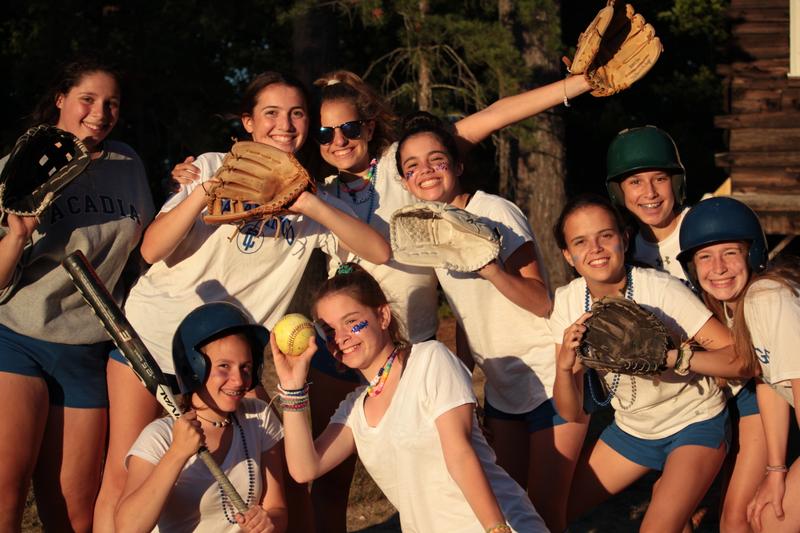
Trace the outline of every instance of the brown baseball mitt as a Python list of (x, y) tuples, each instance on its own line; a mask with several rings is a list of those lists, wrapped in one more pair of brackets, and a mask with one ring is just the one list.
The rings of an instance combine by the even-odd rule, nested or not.
[(208, 214), (204, 216), (204, 221), (209, 224), (242, 223), (250, 220), (267, 219), (289, 213), (288, 208), (299, 196), (305, 190), (316, 192), (316, 186), (306, 170), (291, 154), (265, 144), (251, 141), (242, 141), (236, 143), (224, 159), (222, 165), (215, 175), (213, 183), (207, 192)]
[(656, 375), (666, 370), (667, 351), (675, 347), (668, 331), (662, 322), (652, 313), (630, 300), (619, 297), (609, 296), (594, 302), (591, 309), (592, 315), (583, 323), (587, 328), (579, 347), (578, 354), (581, 361), (585, 366), (599, 370), (637, 375)]
[(566, 60), (571, 74), (584, 74), (592, 88), (592, 95), (600, 97), (609, 96), (628, 88), (647, 73), (657, 61), (663, 49), (653, 27), (629, 4), (619, 3), (615, 0), (608, 0), (607, 6), (601, 10), (583, 33), (579, 36), (576, 52), (572, 61)]

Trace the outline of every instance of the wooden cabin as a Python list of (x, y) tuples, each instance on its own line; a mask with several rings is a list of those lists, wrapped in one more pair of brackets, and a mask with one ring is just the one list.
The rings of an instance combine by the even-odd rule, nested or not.
[(727, 114), (715, 118), (715, 125), (726, 131), (728, 152), (716, 154), (716, 164), (729, 170), (730, 195), (746, 203), (757, 212), (768, 235), (779, 235), (784, 237), (770, 254), (776, 254), (800, 233), (800, 0), (731, 0), (729, 11), (731, 26), (731, 64), (720, 66), (719, 71), (724, 77)]

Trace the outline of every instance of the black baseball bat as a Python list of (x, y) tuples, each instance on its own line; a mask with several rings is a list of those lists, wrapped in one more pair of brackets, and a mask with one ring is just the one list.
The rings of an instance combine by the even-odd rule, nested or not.
[[(181, 412), (160, 368), (132, 326), (126, 318), (85, 256), (81, 251), (76, 251), (65, 258), (62, 264), (81, 295), (100, 320), (104, 328), (125, 358), (129, 366), (147, 389), (165, 409), (170, 416), (176, 419), (181, 416)], [(204, 445), (198, 450), (198, 455), (208, 468), (225, 494), (239, 512), (244, 513), (247, 509), (246, 504)]]

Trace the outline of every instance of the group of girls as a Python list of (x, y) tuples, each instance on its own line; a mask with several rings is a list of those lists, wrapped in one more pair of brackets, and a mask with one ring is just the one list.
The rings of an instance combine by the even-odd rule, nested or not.
[[(41, 221), (10, 215), (0, 234), (0, 277), (2, 281), (0, 397), (19, 405), (0, 437), (0, 446), (12, 459), (0, 468), (0, 525), (17, 529), (31, 478), (43, 520), (51, 529), (110, 531), (149, 530), (342, 531), (355, 453), (399, 512), (405, 531), (562, 531), (576, 517), (653, 469), (662, 471), (641, 529), (682, 530), (731, 449), (726, 393), (738, 407), (738, 446), (723, 507), (723, 528), (732, 531), (778, 519), (791, 530), (795, 510), (780, 504), (797, 492), (797, 470), (784, 465), (786, 416), (799, 395), (786, 381), (800, 378), (786, 353), (797, 312), (796, 276), (789, 270), (762, 273), (765, 262), (744, 262), (733, 276), (734, 252), (705, 252), (717, 243), (700, 239), (683, 248), (683, 233), (697, 227), (680, 208), (686, 183), (672, 139), (654, 127), (620, 133), (609, 151), (608, 187), (611, 199), (638, 221), (634, 258), (665, 270), (679, 260), (693, 276), (712, 312), (682, 282), (665, 273), (626, 264), (629, 237), (614, 205), (603, 198), (582, 196), (567, 204), (554, 230), (565, 258), (580, 277), (550, 296), (532, 229), (522, 212), (509, 201), (462, 185), (465, 152), (495, 131), (588, 91), (586, 79), (576, 76), (502, 100), (447, 127), (425, 112), (411, 116), (399, 137), (388, 105), (355, 74), (339, 71), (319, 79), (319, 118), (312, 116), (305, 88), (292, 78), (269, 72), (258, 75), (246, 89), (240, 119), (253, 140), (302, 156), (312, 125), (322, 159), (335, 170), (317, 195), (305, 192), (290, 206), (293, 213), (267, 225), (209, 226), (202, 221), (206, 190), (225, 154), (207, 153), (177, 166), (172, 174), (182, 184), (147, 227), (153, 213), (140, 162), (131, 148), (106, 140), (118, 116), (119, 86), (112, 70), (88, 63), (73, 69), (44, 101), (53, 112), (40, 118), (85, 139), (95, 159)], [(160, 411), (116, 350), (109, 353), (99, 326), (57, 267), (64, 254), (82, 248), (114, 293), (125, 291), (123, 270), (141, 238), (141, 257), (152, 266), (132, 285), (124, 311), (165, 372), (175, 374), (190, 411), (177, 423), (157, 419)], [(391, 212), (417, 199), (445, 202), (471, 212), (503, 235), (499, 258), (473, 274), (412, 267), (393, 262), (387, 242)], [(575, 353), (593, 300), (612, 294), (627, 297), (657, 313), (681, 345), (670, 353), (669, 370), (653, 379), (585, 371)], [(265, 332), (285, 313), (314, 247), (329, 255), (331, 277), (315, 295), (313, 311), (331, 356), (313, 344), (300, 358), (287, 358), (272, 346), (285, 428), (270, 413), (258, 383)], [(249, 511), (238, 514), (192, 457), (202, 444), (217, 458), (246, 499)], [(435, 340), (438, 284), (459, 322), (457, 358)], [(592, 404), (612, 403), (616, 420), (582, 454)], [(485, 417), (491, 448), (478, 427), (468, 367), (478, 364), (486, 374)], [(713, 377), (750, 378), (758, 375), (759, 417), (753, 407), (752, 387), (731, 381), (724, 390)], [(96, 209), (104, 194), (121, 196), (119, 214)], [(756, 244), (753, 235), (719, 240), (737, 243), (741, 260)], [(784, 302), (775, 320), (766, 322), (761, 308)], [(786, 321), (780, 344), (769, 329)], [(314, 514), (304, 507), (310, 480)], [(702, 346), (702, 352), (685, 346), (689, 339)]]

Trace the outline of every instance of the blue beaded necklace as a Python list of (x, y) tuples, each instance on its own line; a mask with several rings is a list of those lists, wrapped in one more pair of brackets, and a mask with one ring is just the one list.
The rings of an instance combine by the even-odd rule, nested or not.
[[(243, 429), (235, 415), (231, 414), (231, 418), (237, 428), (243, 447), (248, 475), (248, 490), (247, 497), (245, 501), (246, 507), (250, 508), (254, 501), (255, 491), (255, 460), (251, 458), (249, 452)], [(236, 513), (238, 512), (229, 500), (220, 486), (219, 490), (223, 512), (226, 519), (230, 524), (237, 524), (235, 517)]]
[(346, 183), (342, 181), (340, 177), (337, 177), (338, 186), (336, 188), (336, 197), (341, 200), (341, 190), (343, 187), (350, 196), (352, 201), (355, 205), (362, 204), (368, 201), (369, 203), (365, 221), (368, 225), (373, 213), (375, 197), (375, 186), (377, 179), (377, 172), (378, 162), (376, 158), (372, 158), (367, 174), (367, 178), (369, 193), (365, 199), (357, 200), (356, 193), (363, 189), (351, 189)]
[[(588, 379), (589, 389), (593, 401), (601, 406), (605, 406), (609, 404), (614, 396), (618, 397), (616, 393), (618, 388), (621, 376), (619, 372), (614, 372), (608, 394), (604, 401), (599, 400), (593, 385), (593, 379)], [(625, 298), (629, 300), (633, 301), (634, 297), (634, 289), (632, 273), (632, 267), (626, 264), (626, 275)], [(625, 410), (630, 409), (634, 404), (636, 397), (636, 382), (634, 376), (629, 376), (631, 381), (631, 389), (632, 393), (630, 402), (624, 407), (620, 399), (620, 409)], [(586, 283), (584, 308), (585, 312), (591, 311), (591, 295), (587, 284)], [(595, 369), (587, 369), (586, 372), (595, 372)]]

